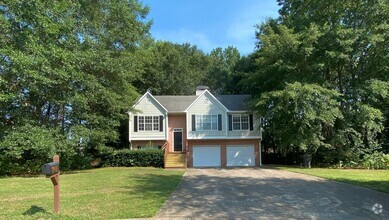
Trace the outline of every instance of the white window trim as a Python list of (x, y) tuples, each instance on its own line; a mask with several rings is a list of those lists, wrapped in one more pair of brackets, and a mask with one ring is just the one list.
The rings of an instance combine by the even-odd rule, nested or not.
[[(159, 132), (160, 130), (160, 116), (158, 115), (137, 115), (137, 122), (138, 132)], [(145, 117), (152, 117), (152, 121), (151, 126), (152, 124), (152, 130), (146, 130), (145, 127), (146, 129)], [(158, 128), (156, 131), (154, 128), (154, 117), (157, 117), (158, 121), (157, 124), (158, 122)], [(140, 117), (143, 117), (144, 122), (143, 123), (143, 130), (140, 130)]]
[[(247, 114), (233, 114), (231, 118), (232, 122), (231, 121), (232, 125), (232, 131), (246, 131), (250, 130), (250, 116)], [(239, 116), (240, 129), (234, 129), (234, 116)], [(247, 116), (248, 122), (247, 120), (248, 128), (246, 129), (242, 129), (242, 116)], [(236, 121), (235, 123), (237, 123)]]
[[(196, 113), (195, 118), (196, 131), (218, 131), (219, 129), (219, 127), (218, 114), (197, 114)], [(209, 130), (204, 130), (203, 127), (203, 119), (201, 124), (202, 124), (201, 128), (198, 128), (197, 123), (197, 116), (201, 116), (203, 118), (205, 116), (211, 116), (211, 129)], [(212, 129), (212, 117), (215, 116), (216, 118), (216, 129)]]

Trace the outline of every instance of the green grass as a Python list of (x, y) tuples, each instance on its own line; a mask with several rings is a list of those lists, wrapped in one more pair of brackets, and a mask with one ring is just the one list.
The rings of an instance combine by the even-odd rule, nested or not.
[(277, 166), (276, 168), (289, 171), (306, 174), (323, 178), (352, 184), (364, 187), (383, 192), (389, 193), (389, 170), (374, 170), (352, 169), (342, 169), (320, 168), (313, 168), (309, 169), (289, 167), (283, 166)]
[(36, 219), (40, 218), (47, 219), (105, 219), (126, 218), (149, 217), (154, 216), (173, 190), (177, 187), (184, 172), (159, 169), (155, 168), (126, 168), (104, 168), (75, 172), (61, 175), (60, 179), (61, 185), (61, 214), (57, 216), (53, 215), (53, 189), (51, 181), (43, 176), (35, 177), (20, 177), (0, 178), (0, 219)]

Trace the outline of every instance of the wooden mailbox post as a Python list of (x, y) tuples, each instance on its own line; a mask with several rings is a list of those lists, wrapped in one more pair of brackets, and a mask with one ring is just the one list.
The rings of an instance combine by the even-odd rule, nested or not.
[(54, 214), (59, 214), (60, 210), (60, 181), (59, 160), (59, 156), (57, 155), (56, 154), (53, 158), (53, 162), (45, 164), (42, 167), (42, 173), (46, 175), (46, 176), (48, 179), (49, 177), (52, 182), (54, 187)]

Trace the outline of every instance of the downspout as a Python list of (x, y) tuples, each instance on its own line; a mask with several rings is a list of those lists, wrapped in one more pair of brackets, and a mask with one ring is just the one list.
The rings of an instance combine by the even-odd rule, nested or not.
[(165, 115), (166, 115), (165, 118), (165, 140), (168, 141), (169, 141), (169, 131), (170, 133), (169, 129), (168, 116), (168, 112), (166, 112)]
[(229, 129), (228, 125), (229, 127), (228, 116), (229, 118), (228, 113), (227, 111), (225, 114), (225, 124), (224, 122), (225, 126), (225, 129), (226, 127), (225, 132), (225, 136), (228, 137), (228, 133)]
[(261, 151), (262, 153), (261, 139), (259, 141), (259, 166), (262, 166), (262, 154)]
[(262, 118), (259, 118), (260, 125), (259, 128), (260, 135), (259, 146), (259, 160), (260, 164), (258, 165), (262, 166), (262, 148), (261, 144), (262, 136)]
[(128, 126), (128, 130), (129, 134), (128, 132), (129, 137), (128, 135), (130, 146), (130, 150), (132, 150), (131, 134), (131, 114), (129, 111), (128, 113), (129, 118), (128, 122), (129, 122)]

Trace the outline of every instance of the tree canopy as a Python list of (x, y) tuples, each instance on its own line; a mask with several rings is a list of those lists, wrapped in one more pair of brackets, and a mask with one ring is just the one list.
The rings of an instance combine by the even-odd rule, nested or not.
[[(332, 105), (333, 111), (340, 111), (339, 121), (330, 129), (326, 129), (323, 125), (320, 132), (316, 126), (308, 126), (307, 132), (314, 134), (319, 132), (321, 137), (338, 151), (337, 158), (344, 160), (356, 160), (362, 155), (382, 148), (388, 150), (388, 130), (383, 127), (388, 127), (387, 100), (388, 78), (389, 32), (389, 2), (380, 0), (372, 1), (359, 0), (339, 1), (314, 1), (280, 0), (280, 17), (276, 19), (270, 19), (257, 27), (256, 71), (248, 76), (245, 83), (262, 107), (265, 100), (278, 100), (278, 95), (285, 96), (290, 93), (290, 83), (300, 82), (304, 87), (314, 85), (317, 91), (330, 90), (332, 94), (339, 93), (341, 98), (337, 105)], [(298, 106), (302, 108), (308, 104), (317, 115), (323, 114), (321, 108), (330, 103), (314, 106), (306, 96), (309, 92), (302, 90), (294, 90), (296, 97), (304, 97)], [(285, 130), (283, 123), (274, 121), (269, 131), (277, 138), (285, 138), (283, 134), (276, 133), (277, 129)], [(286, 116), (291, 113), (284, 104), (275, 104), (274, 108), (280, 107), (280, 115)], [(292, 145), (297, 146), (294, 139), (279, 144), (281, 148)], [(299, 138), (300, 148), (305, 149), (304, 145), (305, 139)], [(268, 112), (263, 113), (268, 116), (275, 109), (269, 107)], [(299, 132), (295, 128), (293, 132)]]
[[(1, 100), (0, 105), (1, 123), (0, 146), (1, 162), (0, 167), (19, 162), (19, 152), (7, 157), (5, 153), (15, 148), (9, 148), (11, 141), (21, 147), (27, 149), (34, 137), (18, 134), (26, 128), (32, 132), (32, 136), (38, 135), (42, 129), (50, 131), (54, 136), (44, 133), (40, 134), (41, 139), (47, 139), (55, 152), (59, 153), (63, 143), (54, 141), (53, 137), (62, 136), (68, 147), (83, 153), (96, 152), (111, 142), (118, 142), (118, 128), (137, 95), (136, 88), (131, 84), (136, 78), (134, 66), (138, 62), (134, 56), (141, 45), (151, 40), (149, 30), (151, 23), (146, 18), (149, 9), (136, 1), (86, 1), (82, 0), (62, 1), (5, 1), (0, 5), (1, 20), (0, 31), (0, 76)], [(31, 151), (25, 149), (24, 153)]]
[(181, 44), (154, 40), (150, 33), (152, 21), (147, 18), (150, 7), (137, 0), (90, 0), (46, 1), (3, 0), (0, 6), (0, 174), (37, 170), (41, 162), (56, 153), (60, 154), (67, 168), (82, 168), (111, 148), (128, 148), (127, 113), (138, 96), (148, 90), (157, 95), (192, 95), (197, 85), (208, 85), (214, 94), (237, 94), (248, 93), (253, 96), (252, 109), (262, 115), (265, 134), (264, 143), (283, 153), (294, 152), (311, 154), (323, 163), (332, 164), (340, 161), (357, 162), (369, 155), (377, 155), (389, 152), (389, 2), (384, 0), (305, 1), (297, 0), (277, 0), (280, 7), (278, 18), (270, 19), (256, 26), (256, 49), (253, 53), (242, 56), (237, 47), (216, 48), (209, 53), (205, 53), (195, 45), (188, 43)]

